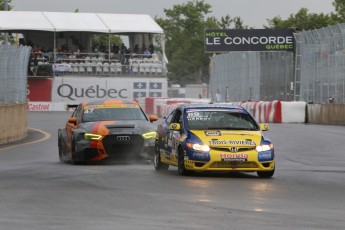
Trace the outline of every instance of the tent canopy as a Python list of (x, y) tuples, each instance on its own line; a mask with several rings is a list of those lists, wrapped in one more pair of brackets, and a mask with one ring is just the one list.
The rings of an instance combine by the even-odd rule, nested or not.
[(163, 30), (149, 15), (135, 14), (114, 14), (92, 13), (79, 13), (57, 12), (44, 12), (22, 11), (0, 11), (0, 31), (25, 31), (29, 30), (36, 31), (65, 32), (72, 31), (106, 33), (143, 33), (162, 34)]

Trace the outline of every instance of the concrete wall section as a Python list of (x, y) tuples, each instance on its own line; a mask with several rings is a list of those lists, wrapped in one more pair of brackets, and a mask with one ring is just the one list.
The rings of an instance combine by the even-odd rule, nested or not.
[(345, 125), (345, 105), (343, 104), (308, 104), (307, 109), (307, 115), (308, 123), (315, 124), (339, 125)]
[(1, 119), (0, 126), (0, 144), (3, 144), (12, 142), (23, 139), (27, 136), (28, 120), (27, 108), (28, 106), (26, 102), (21, 104), (7, 105), (0, 105), (0, 115)]

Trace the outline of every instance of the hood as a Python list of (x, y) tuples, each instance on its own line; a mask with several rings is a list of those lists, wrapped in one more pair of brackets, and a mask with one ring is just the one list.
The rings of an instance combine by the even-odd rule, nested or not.
[(191, 132), (202, 140), (204, 144), (206, 144), (212, 147), (254, 147), (261, 144), (262, 135), (261, 131), (255, 131), (221, 130), (191, 130)]
[(131, 120), (125, 121), (121, 120), (123, 121), (105, 121), (89, 122), (83, 123), (80, 125), (80, 129), (84, 130), (85, 132), (104, 135), (125, 134), (140, 134), (152, 131), (155, 131), (155, 127), (149, 121), (143, 120)]

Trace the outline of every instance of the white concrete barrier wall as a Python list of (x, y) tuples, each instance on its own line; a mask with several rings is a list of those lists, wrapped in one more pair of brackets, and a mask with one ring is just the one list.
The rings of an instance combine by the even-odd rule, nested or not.
[(282, 123), (304, 123), (306, 119), (306, 106), (307, 106), (306, 102), (286, 102), (282, 101), (281, 104), (282, 112)]

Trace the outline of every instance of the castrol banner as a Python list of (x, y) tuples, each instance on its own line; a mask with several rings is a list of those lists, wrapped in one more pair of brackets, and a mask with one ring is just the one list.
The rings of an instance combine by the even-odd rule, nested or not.
[(28, 111), (52, 111), (52, 103), (50, 102), (28, 102)]
[(108, 77), (84, 77), (73, 76), (69, 77), (58, 77), (54, 78), (52, 93), (52, 102), (64, 102), (72, 104), (76, 104), (85, 101), (123, 99), (127, 99), (131, 100), (144, 97), (167, 97), (167, 78), (161, 78), (137, 77), (136, 78), (124, 77), (118, 77), (114, 78)]

